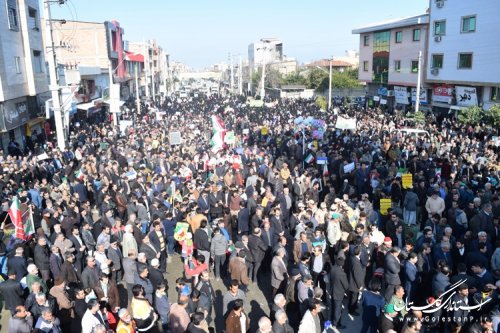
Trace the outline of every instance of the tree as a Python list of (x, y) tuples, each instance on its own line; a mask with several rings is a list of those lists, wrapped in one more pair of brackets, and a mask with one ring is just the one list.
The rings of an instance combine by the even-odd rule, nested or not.
[(282, 78), (282, 84), (287, 85), (307, 85), (307, 78), (306, 78), (303, 76), (297, 71), (298, 72), (294, 72), (287, 75)]
[(342, 89), (347, 89), (359, 87), (360, 85), (357, 79), (357, 75), (353, 75), (353, 71), (351, 70), (347, 70), (349, 71), (339, 72), (334, 72), (332, 75), (332, 86), (333, 88)]
[(483, 117), (484, 113), (484, 112), (482, 108), (478, 106), (472, 106), (467, 108), (459, 110), (457, 118), (460, 123), (468, 125), (475, 125), (479, 124)]
[(326, 81), (326, 85), (328, 88), (328, 74), (322, 70), (317, 68), (312, 68), (309, 72), (308, 76), (307, 77), (307, 88), (312, 89), (319, 91), (325, 89), (320, 89), (320, 87), (325, 85), (325, 81)]
[(500, 127), (500, 104), (494, 104), (493, 107), (492, 105), (488, 111), (488, 112), (491, 123), (494, 127)]
[(322, 110), (327, 110), (327, 103), (328, 105), (326, 98), (322, 96), (318, 96), (315, 101), (315, 104)]

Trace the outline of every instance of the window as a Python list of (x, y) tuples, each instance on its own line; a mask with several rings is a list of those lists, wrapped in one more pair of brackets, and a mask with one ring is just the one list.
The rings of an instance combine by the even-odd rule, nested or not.
[(21, 73), (21, 61), (20, 57), (16, 56), (14, 58), (15, 61), (16, 73), (19, 74)]
[(500, 101), (500, 87), (492, 87), (491, 90), (491, 101)]
[(19, 31), (18, 17), (17, 14), (17, 4), (16, 0), (8, 0), (7, 3), (9, 30)]
[(35, 50), (33, 52), (33, 62), (35, 73), (42, 73), (43, 71), (43, 65), (42, 60), (41, 51)]
[(369, 46), (369, 35), (365, 35), (363, 38), (364, 47), (365, 46)]
[(462, 18), (461, 27), (461, 32), (464, 33), (471, 32), (475, 32), (476, 28), (476, 16), (468, 16)]
[(445, 35), (446, 31), (446, 21), (435, 21), (434, 24), (434, 35), (436, 36), (441, 35)]
[(412, 60), (411, 63), (411, 73), (418, 73), (418, 60)]
[(443, 68), (443, 55), (441, 54), (433, 54), (432, 57), (432, 67), (430, 68), (439, 68), (439, 69)]
[(395, 42), (398, 43), (402, 43), (402, 39), (403, 35), (402, 31), (397, 31), (395, 35)]
[(458, 62), (458, 68), (461, 69), (471, 69), (472, 67), (472, 60), (473, 54), (471, 53), (459, 53)]
[(395, 60), (394, 63), (394, 71), (396, 72), (400, 72), (401, 68), (401, 61), (399, 60)]
[(413, 36), (412, 40), (415, 41), (420, 41), (420, 37), (421, 29), (413, 29)]
[(367, 72), (369, 67), (369, 62), (367, 61), (363, 61), (363, 71)]
[(38, 30), (37, 23), (37, 10), (34, 9), (30, 7), (28, 7), (28, 15), (29, 13), (28, 20), (28, 25), (29, 29), (36, 30)]

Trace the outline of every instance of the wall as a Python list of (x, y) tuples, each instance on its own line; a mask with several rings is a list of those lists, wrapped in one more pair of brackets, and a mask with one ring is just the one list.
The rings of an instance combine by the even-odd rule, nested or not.
[[(373, 47), (373, 33), (366, 33), (360, 34), (359, 59), (359, 81), (370, 82), (372, 81)], [(369, 41), (368, 46), (364, 46), (364, 36), (369, 36)], [(364, 61), (368, 61), (368, 70), (364, 72)]]
[[(500, 22), (500, 2), (496, 0), (484, 0), (480, 1), (444, 1), (444, 8), (436, 8), (435, 1), (431, 1), (430, 29), (428, 63), (431, 64), (431, 56), (435, 53), (444, 53), (443, 66), (438, 75), (431, 75), (429, 65), (427, 71), (428, 81), (470, 84), (485, 83), (500, 84), (500, 43), (498, 37)], [(461, 33), (461, 17), (476, 14), (476, 32), (466, 33)], [(458, 52), (473, 52), (472, 69), (458, 69)], [(446, 18), (446, 33), (439, 42), (434, 42), (434, 21)]]

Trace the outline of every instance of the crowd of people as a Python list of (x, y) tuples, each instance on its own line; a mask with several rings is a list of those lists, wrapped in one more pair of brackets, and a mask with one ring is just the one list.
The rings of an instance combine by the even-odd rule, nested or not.
[[(43, 332), (170, 332), (174, 333), (215, 331), (217, 321), (224, 324), (217, 331), (245, 333), (255, 326), (260, 333), (353, 331), (354, 320), (362, 319), (361, 332), (499, 332), (500, 229), (499, 150), (495, 128), (462, 126), (453, 119), (429, 119), (422, 127), (427, 135), (407, 135), (394, 129), (415, 125), (399, 114), (390, 114), (376, 109), (352, 110), (343, 107), (324, 113), (310, 100), (281, 100), (259, 109), (248, 108), (243, 98), (211, 96), (182, 101), (170, 98), (160, 105), (151, 105), (133, 116), (134, 125), (126, 129), (112, 128), (112, 124), (80, 122), (72, 126), (71, 146), (62, 151), (36, 142), (30, 155), (18, 156), (0, 153), (0, 199), (2, 203), (0, 265), (5, 280), (0, 285), (5, 308), (11, 312), (8, 333)], [(16, 199), (28, 209), (36, 231), (25, 240), (16, 239), (8, 210)], [(256, 318), (246, 311), (249, 290), (261, 288), (269, 304), (270, 313)], [(212, 116), (217, 116), (235, 139), (218, 150), (211, 145)], [(321, 137), (307, 126), (297, 129), (297, 117), (321, 119), (326, 125)], [(356, 130), (342, 130), (335, 127), (337, 115), (356, 118)], [(213, 280), (223, 281), (228, 290), (223, 292), (223, 305), (216, 307)], [(182, 142), (171, 142), (171, 132), (181, 132)], [(173, 260), (180, 260), (184, 271), (172, 271)], [(175, 299), (168, 298), (168, 288), (176, 288)]]

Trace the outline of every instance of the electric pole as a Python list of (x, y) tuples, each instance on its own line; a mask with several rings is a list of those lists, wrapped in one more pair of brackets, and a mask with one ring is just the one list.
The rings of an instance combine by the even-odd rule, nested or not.
[(61, 151), (65, 149), (65, 143), (66, 145), (64, 126), (62, 117), (60, 95), (60, 88), (58, 83), (58, 79), (56, 71), (56, 55), (52, 32), (52, 24), (50, 8), (50, 0), (44, 0), (44, 14), (46, 21), (46, 26), (47, 50), (49, 69), (49, 77), (50, 81), (49, 88), (51, 92), (53, 105), (55, 124), (56, 128), (57, 144), (58, 147)]
[(239, 95), (241, 95), (243, 94), (242, 89), (243, 89), (243, 85), (242, 78), (243, 78), (242, 71), (242, 58), (240, 54), (239, 56), (239, 82), (238, 80)]
[(139, 62), (136, 62), (135, 69), (135, 84), (136, 102), (137, 113), (138, 115), (141, 111), (140, 106), (139, 87), (138, 70)]
[(229, 53), (230, 63), (230, 93), (233, 93), (234, 91), (234, 71), (233, 66), (232, 53)]
[(421, 65), (422, 51), (419, 51), (418, 62), (418, 71), (416, 92), (415, 111), (415, 112), (419, 112), (420, 96), (421, 75)]
[(333, 56), (331, 60), (330, 58), (329, 67), (329, 92), (328, 107), (328, 111), (331, 110), (332, 90), (332, 66)]

